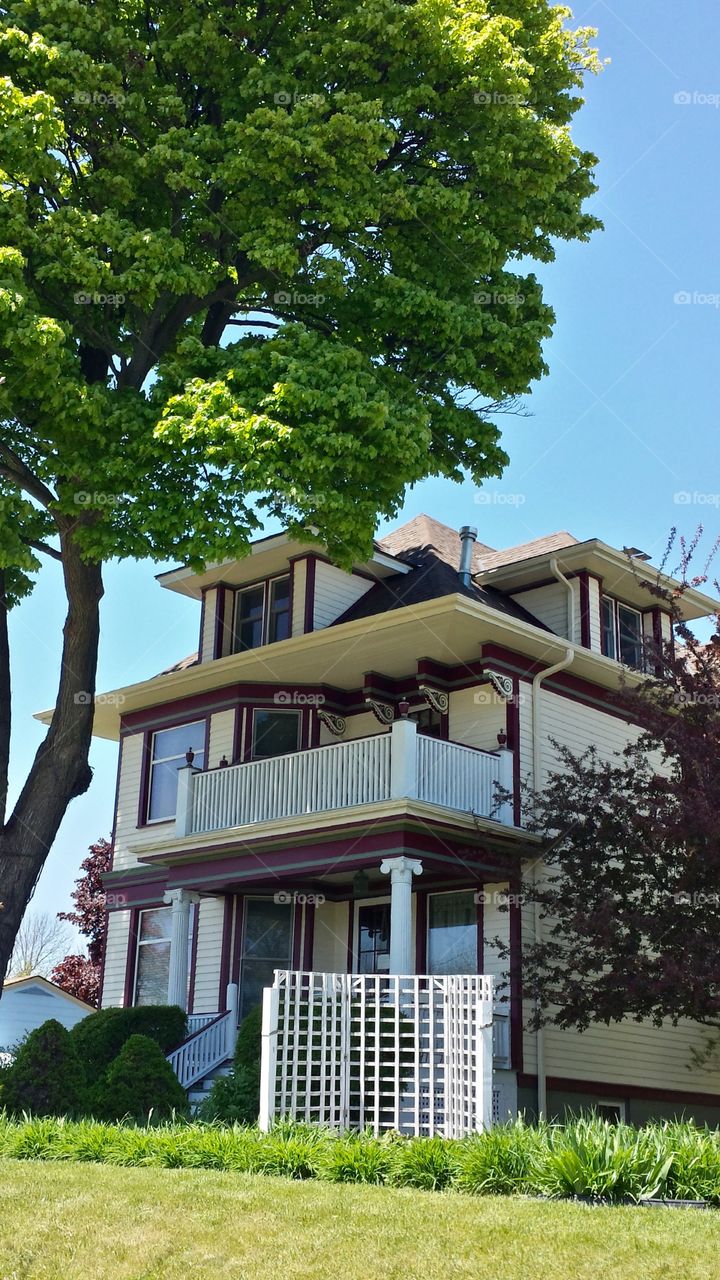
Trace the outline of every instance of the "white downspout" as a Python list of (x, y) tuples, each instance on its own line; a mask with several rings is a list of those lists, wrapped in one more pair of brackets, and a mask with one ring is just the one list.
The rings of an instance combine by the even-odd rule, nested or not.
[(557, 558), (553, 556), (549, 563), (550, 570), (554, 577), (567, 589), (568, 595), (568, 613), (567, 617), (568, 637), (568, 641), (575, 642), (575, 597), (573, 588), (571, 583), (559, 568)]
[[(564, 656), (561, 660), (537, 673), (532, 680), (533, 765), (533, 789), (539, 790), (542, 769), (541, 700), (541, 684), (547, 678), (570, 666), (574, 659), (574, 650), (568, 647)], [(540, 1116), (545, 1116), (547, 1112), (547, 1101), (544, 1028), (540, 1027), (536, 1033), (537, 1071), (538, 1091), (538, 1111)], [(539, 902), (535, 901), (534, 906), (534, 926), (535, 940), (540, 942), (542, 933), (542, 926)], [(538, 867), (537, 860), (533, 865), (533, 885), (537, 883)], [(570, 619), (574, 624), (574, 601), (570, 613)], [(551, 560), (551, 565), (557, 569), (557, 563)], [(563, 576), (558, 569), (558, 575), (562, 580)], [(571, 586), (564, 578), (566, 585)]]

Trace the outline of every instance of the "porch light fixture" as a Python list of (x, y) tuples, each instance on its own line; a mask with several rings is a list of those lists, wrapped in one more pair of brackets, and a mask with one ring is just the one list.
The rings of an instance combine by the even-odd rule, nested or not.
[(369, 875), (364, 870), (359, 870), (354, 875), (352, 884), (354, 897), (361, 897), (367, 894), (369, 889)]

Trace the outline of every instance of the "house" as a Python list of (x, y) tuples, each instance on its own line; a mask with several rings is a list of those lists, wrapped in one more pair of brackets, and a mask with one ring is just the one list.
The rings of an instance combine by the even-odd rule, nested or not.
[[(340, 570), (314, 545), (279, 534), (257, 540), (246, 558), (194, 572), (184, 567), (159, 575), (160, 586), (198, 601), (199, 652), (157, 676), (98, 698), (94, 732), (119, 741), (120, 751), (102, 1002), (106, 1006), (170, 1000), (188, 1007), (194, 1038), (175, 1061), (183, 1079), (201, 1085), (230, 1053), (236, 1020), (257, 1004), (279, 970), (337, 974), (495, 975), (494, 1076), (498, 1109), (555, 1115), (591, 1104), (635, 1122), (681, 1113), (720, 1121), (720, 1074), (690, 1070), (691, 1051), (704, 1037), (692, 1023), (659, 1029), (635, 1023), (593, 1027), (583, 1034), (552, 1028), (529, 1032), (522, 997), (522, 950), (537, 928), (534, 913), (518, 893), (521, 869), (536, 858), (536, 844), (523, 826), (522, 787), (540, 784), (557, 762), (556, 741), (580, 752), (592, 743), (609, 756), (637, 732), (610, 701), (624, 668), (641, 668), (644, 641), (671, 638), (671, 616), (642, 583), (656, 574), (640, 555), (560, 532), (499, 551), (477, 540), (475, 529), (455, 530), (421, 515), (378, 541), (368, 561)], [(681, 599), (688, 621), (715, 612), (715, 601), (690, 588)], [(512, 954), (509, 984), (494, 942), (504, 938)], [(507, 799), (497, 806), (495, 783), (503, 785)]]
[(96, 1010), (92, 1006), (70, 994), (45, 978), (38, 975), (6, 979), (0, 997), (0, 1052), (8, 1052), (30, 1032), (36, 1029), (49, 1019), (55, 1019), (68, 1029)]

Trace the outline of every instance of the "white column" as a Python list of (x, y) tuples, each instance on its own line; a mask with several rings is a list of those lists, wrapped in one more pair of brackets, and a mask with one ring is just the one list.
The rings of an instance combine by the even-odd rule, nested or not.
[(184, 889), (172, 889), (165, 894), (164, 901), (172, 907), (168, 994), (168, 1004), (180, 1006), (184, 1011), (187, 1007), (190, 915), (192, 903), (199, 901), (199, 895)]
[(391, 878), (390, 960), (389, 971), (391, 975), (409, 975), (414, 973), (412, 946), (412, 876), (422, 874), (422, 863), (418, 860), (400, 856), (383, 860), (380, 870), (384, 874), (389, 874)]
[(175, 837), (183, 837), (191, 833), (193, 796), (193, 783), (194, 775), (200, 771), (188, 764), (178, 770), (178, 778), (175, 823)]
[(511, 798), (499, 806), (497, 812), (493, 815), (498, 821), (508, 825), (513, 825), (514, 820), (513, 809), (513, 773), (514, 753), (506, 747), (501, 747), (498, 751), (499, 761), (498, 782), (503, 791), (509, 792)]
[(412, 798), (417, 796), (417, 729), (414, 721), (405, 718), (394, 721), (391, 731), (391, 784), (390, 799)]

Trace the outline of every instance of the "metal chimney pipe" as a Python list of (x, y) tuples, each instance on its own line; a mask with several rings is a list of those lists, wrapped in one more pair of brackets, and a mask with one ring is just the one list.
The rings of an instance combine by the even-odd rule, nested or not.
[(461, 546), (459, 568), (459, 576), (463, 585), (467, 587), (471, 586), (472, 572), (472, 561), (474, 544), (477, 538), (477, 529), (470, 526), (463, 526), (460, 531)]

